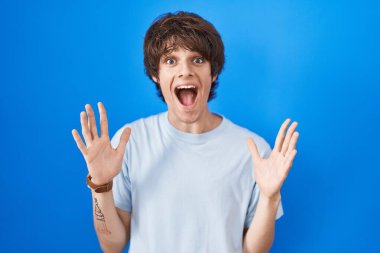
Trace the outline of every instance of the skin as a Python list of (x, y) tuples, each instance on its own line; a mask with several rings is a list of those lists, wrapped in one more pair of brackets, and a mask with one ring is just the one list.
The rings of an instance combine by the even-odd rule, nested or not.
[(98, 103), (100, 118), (101, 134), (99, 136), (97, 131), (94, 112), (91, 106), (87, 104), (85, 107), (87, 113), (88, 119), (86, 119), (86, 113), (82, 111), (80, 114), (80, 119), (82, 130), (82, 134), (86, 144), (84, 144), (77, 130), (75, 128), (72, 132), (74, 139), (86, 162), (89, 172), (92, 177), (92, 182), (98, 185), (101, 185), (111, 181), (120, 171), (124, 153), (125, 153), (125, 148), (131, 132), (130, 128), (126, 128), (122, 133), (119, 145), (116, 149), (112, 149), (108, 131), (108, 122), (105, 108), (102, 103)]
[[(211, 66), (209, 62), (202, 57), (199, 53), (180, 48), (160, 58), (159, 73), (158, 77), (151, 76), (156, 83), (159, 83), (166, 103), (168, 107), (168, 119), (173, 126), (182, 131), (197, 134), (209, 131), (219, 125), (221, 121), (220, 117), (210, 112), (207, 104), (212, 82), (216, 80), (217, 76), (211, 77)], [(181, 84), (192, 84), (198, 86), (198, 94), (194, 105), (189, 108), (182, 105), (175, 94), (175, 87)]]
[[(111, 144), (108, 132), (108, 122), (105, 108), (103, 104), (99, 101), (98, 106), (100, 117), (100, 134), (98, 134), (94, 112), (91, 106), (87, 104), (85, 107), (86, 112), (81, 111), (80, 118), (82, 133), (85, 143), (76, 129), (72, 130), (73, 137), (86, 162), (88, 170), (92, 178), (92, 182), (98, 185), (102, 185), (111, 181), (120, 171), (126, 146), (131, 132), (131, 128), (125, 128), (122, 133), (118, 147), (114, 149)], [(112, 191), (101, 193), (97, 193), (91, 189), (93, 204), (93, 215), (94, 225), (99, 241), (101, 247), (104, 252), (122, 252), (130, 238), (130, 233), (131, 213), (123, 211), (115, 207)]]
[[(211, 76), (211, 65), (198, 53), (179, 48), (169, 54), (162, 57), (159, 64), (159, 77), (152, 77), (155, 82), (159, 83), (168, 108), (168, 119), (173, 126), (182, 131), (197, 134), (212, 130), (220, 124), (221, 118), (209, 111), (207, 100), (212, 82), (217, 78)], [(251, 226), (243, 234), (243, 249), (245, 253), (268, 252), (273, 242), (275, 218), (277, 209), (281, 199), (280, 190), (289, 172), (297, 152), (296, 147), (299, 134), (296, 130), (298, 123), (294, 121), (288, 129), (290, 118), (281, 125), (274, 148), (268, 159), (262, 159), (253, 140), (247, 138), (247, 144), (253, 160), (253, 175), (260, 189), (259, 202)], [(111, 144), (108, 131), (108, 122), (105, 107), (100, 101), (98, 105), (101, 133), (98, 133), (93, 109), (87, 104), (84, 111), (79, 114), (84, 142), (76, 129), (72, 131), (73, 137), (86, 162), (88, 170), (95, 184), (100, 185), (108, 183), (120, 172), (126, 146), (131, 133), (131, 128), (125, 128), (122, 133), (118, 147), (114, 149)], [(102, 249), (106, 252), (121, 252), (130, 238), (130, 226), (131, 214), (115, 207), (111, 192), (97, 194), (92, 190), (94, 209), (94, 224)], [(196, 102), (190, 107), (181, 106), (174, 92), (174, 88), (180, 84), (192, 84), (198, 87)]]
[(253, 171), (256, 182), (259, 186), (260, 190), (259, 202), (251, 225), (248, 230), (245, 230), (243, 234), (243, 251), (246, 253), (254, 253), (269, 252), (273, 242), (274, 236), (276, 213), (281, 199), (280, 190), (289, 172), (295, 157), (297, 153), (296, 146), (299, 137), (299, 133), (295, 131), (298, 123), (294, 121), (288, 129), (290, 119), (286, 119), (281, 126), (276, 139), (275, 145), (268, 159), (261, 158), (256, 145), (251, 138), (247, 139), (247, 143), (253, 159)]

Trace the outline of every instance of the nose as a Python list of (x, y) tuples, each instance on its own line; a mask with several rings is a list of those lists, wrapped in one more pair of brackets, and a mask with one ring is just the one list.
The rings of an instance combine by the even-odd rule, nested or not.
[(192, 63), (190, 63), (186, 61), (183, 62), (179, 64), (178, 75), (179, 78), (184, 77), (193, 76), (194, 72), (193, 74), (193, 70), (191, 64)]

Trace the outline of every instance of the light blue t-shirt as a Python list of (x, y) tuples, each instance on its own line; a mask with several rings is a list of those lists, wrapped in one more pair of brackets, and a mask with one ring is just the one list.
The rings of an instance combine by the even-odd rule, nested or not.
[[(253, 137), (261, 156), (268, 157), (271, 151), (270, 147), (266, 141), (256, 134), (234, 124), (224, 116), (220, 125), (211, 131), (200, 134), (194, 134), (183, 132), (175, 128), (168, 120), (168, 113), (164, 112), (126, 125), (117, 132), (112, 140), (112, 146), (117, 147), (123, 129), (128, 126), (132, 129), (131, 136), (128, 142), (120, 174), (114, 178), (113, 193), (116, 207), (132, 213), (131, 225), (130, 252), (135, 253), (236, 253), (242, 253), (242, 239), (244, 227), (249, 227), (253, 218), (259, 198), (259, 189), (253, 178), (252, 159), (246, 143), (247, 137)], [(282, 206), (280, 202), (276, 218), (283, 216)]]

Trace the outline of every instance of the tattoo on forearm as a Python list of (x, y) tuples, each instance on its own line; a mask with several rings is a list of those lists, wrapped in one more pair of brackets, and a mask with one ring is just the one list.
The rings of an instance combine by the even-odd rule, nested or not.
[(105, 217), (100, 208), (98, 202), (96, 198), (94, 198), (95, 206), (94, 211), (96, 220), (99, 221), (96, 225), (96, 227), (99, 232), (107, 234), (111, 234), (111, 233), (107, 228), (105, 220)]

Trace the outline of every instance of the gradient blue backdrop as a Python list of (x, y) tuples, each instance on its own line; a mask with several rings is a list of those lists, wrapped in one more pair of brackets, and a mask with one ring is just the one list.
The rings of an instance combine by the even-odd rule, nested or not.
[(262, 135), (272, 146), (280, 124), (287, 117), (298, 121), (300, 134), (297, 157), (282, 192), (285, 216), (277, 222), (276, 239), (271, 252), (380, 252), (379, 238), (380, 212), (378, 179), (380, 175), (379, 156), (380, 100), (379, 51), (379, 1), (242, 1), (238, 3), (227, 1), (143, 1), (136, 3), (129, 1), (12, 1), (0, 0), (0, 126), (1, 130), (0, 175), (0, 243), (0, 252), (100, 252), (93, 226), (90, 192), (85, 184), (86, 168), (85, 163), (71, 136), (71, 129), (80, 127), (79, 114), (86, 103), (104, 102), (108, 111), (111, 134), (127, 122), (165, 110), (165, 105), (157, 98), (154, 86), (144, 74), (142, 59), (142, 46), (144, 34), (154, 18), (165, 12), (180, 10), (193, 11), (203, 16), (214, 24), (221, 34), (226, 47), (226, 65), (220, 80), (217, 99), (209, 104), (213, 110)]

